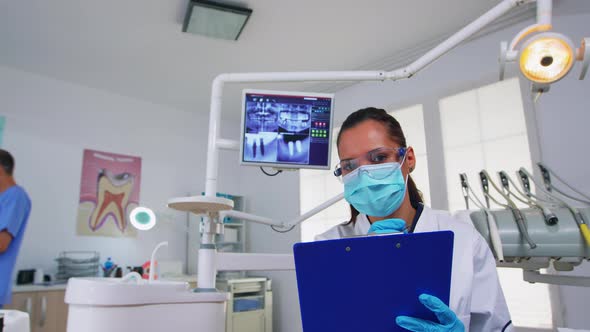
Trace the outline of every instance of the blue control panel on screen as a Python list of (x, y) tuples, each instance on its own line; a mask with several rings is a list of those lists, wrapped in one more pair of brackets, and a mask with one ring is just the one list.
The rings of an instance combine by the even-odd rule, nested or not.
[(259, 90), (245, 90), (244, 95), (244, 101), (242, 151), (242, 164), (294, 168), (329, 168), (331, 143), (333, 95), (325, 94), (263, 91)]

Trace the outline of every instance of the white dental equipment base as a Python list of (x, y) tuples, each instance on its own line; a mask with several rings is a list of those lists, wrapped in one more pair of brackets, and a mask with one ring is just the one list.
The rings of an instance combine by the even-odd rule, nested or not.
[(125, 276), (124, 278), (69, 278), (66, 294), (65, 301), (69, 306), (67, 332), (127, 332), (131, 330), (154, 332), (170, 331), (225, 332), (225, 316), (226, 304), (228, 297), (228, 293), (214, 292), (197, 293), (190, 290), (188, 283), (156, 280), (150, 282), (132, 277)]
[[(568, 208), (560, 208), (552, 210), (560, 221), (551, 226), (546, 223), (542, 214), (537, 208), (520, 209), (525, 218), (528, 232), (538, 245), (532, 250), (523, 239), (514, 220), (510, 210), (497, 210), (491, 211), (494, 217), (504, 256), (504, 260), (497, 263), (498, 267), (523, 268), (523, 279), (532, 283), (536, 282), (562, 285), (590, 287), (590, 277), (561, 275), (557, 274), (542, 274), (539, 270), (552, 266), (557, 271), (571, 271), (585, 260), (590, 260), (590, 249), (580, 231), (574, 216)], [(469, 214), (471, 220), (475, 227), (488, 243), (492, 246), (489, 224), (484, 211), (463, 211), (459, 214)], [(585, 216), (590, 216), (590, 208), (582, 208), (578, 211)]]

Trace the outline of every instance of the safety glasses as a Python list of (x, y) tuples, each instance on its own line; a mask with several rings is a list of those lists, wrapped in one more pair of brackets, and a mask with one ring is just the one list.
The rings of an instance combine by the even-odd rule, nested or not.
[(374, 166), (365, 168), (369, 176), (370, 176), (376, 179), (381, 179), (386, 177), (398, 169), (403, 164), (408, 149), (403, 147), (397, 148), (387, 148), (383, 147), (372, 150), (365, 155), (357, 158), (341, 160), (335, 167), (334, 171), (334, 175), (342, 181), (343, 177), (355, 176), (353, 173), (358, 173), (359, 166), (368, 165), (372, 165)]

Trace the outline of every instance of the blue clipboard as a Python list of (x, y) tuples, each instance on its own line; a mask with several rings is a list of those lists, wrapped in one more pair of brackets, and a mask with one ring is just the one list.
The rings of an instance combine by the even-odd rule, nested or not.
[(436, 296), (448, 305), (450, 292), (453, 245), (454, 234), (450, 231), (350, 238), (294, 244), (294, 253), (297, 281), (303, 328), (305, 332), (327, 331), (350, 332), (370, 331), (375, 332), (405, 331), (394, 322), (397, 315), (405, 315), (434, 321), (438, 321), (433, 313), (424, 307), (417, 298), (420, 294), (425, 293)]

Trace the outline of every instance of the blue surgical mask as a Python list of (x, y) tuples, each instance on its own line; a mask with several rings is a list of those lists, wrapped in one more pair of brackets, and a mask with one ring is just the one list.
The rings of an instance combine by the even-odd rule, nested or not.
[(406, 180), (403, 175), (401, 170), (401, 166), (398, 162), (369, 165), (363, 165), (343, 177), (344, 187), (344, 196), (347, 202), (357, 209), (359, 212), (371, 217), (384, 217), (390, 215), (400, 207), (404, 199), (406, 188)]

